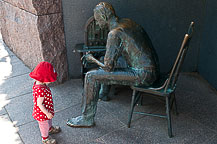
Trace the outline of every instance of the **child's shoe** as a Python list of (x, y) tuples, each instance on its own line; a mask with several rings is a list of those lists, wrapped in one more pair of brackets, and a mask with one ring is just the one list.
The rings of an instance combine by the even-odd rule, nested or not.
[(48, 138), (44, 140), (42, 138), (42, 143), (45, 144), (56, 144), (56, 140), (49, 137)]
[(49, 129), (49, 134), (55, 134), (60, 132), (61, 130), (59, 126), (51, 126), (50, 131)]

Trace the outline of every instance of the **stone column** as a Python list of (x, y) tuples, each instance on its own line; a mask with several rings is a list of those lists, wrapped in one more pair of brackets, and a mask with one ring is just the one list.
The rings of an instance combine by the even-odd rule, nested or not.
[(66, 51), (64, 34), (64, 30), (62, 12), (61, 0), (0, 0), (0, 25), (2, 36), (4, 41), (13, 52), (32, 70), (39, 62), (43, 61), (47, 61), (53, 64), (55, 68), (58, 73), (58, 79), (57, 83), (61, 83), (68, 79), (68, 68)]

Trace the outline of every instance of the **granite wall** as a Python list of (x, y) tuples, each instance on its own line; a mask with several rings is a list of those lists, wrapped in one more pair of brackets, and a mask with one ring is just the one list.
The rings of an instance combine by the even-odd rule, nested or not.
[(64, 28), (62, 14), (62, 9), (61, 0), (45, 0), (41, 1), (37, 0), (0, 0), (0, 15), (1, 19), (0, 23), (2, 36), (4, 41), (13, 52), (32, 70), (40, 61), (47, 61), (52, 63), (58, 73), (58, 83), (61, 83), (68, 79), (68, 67), (66, 49), (65, 45)]

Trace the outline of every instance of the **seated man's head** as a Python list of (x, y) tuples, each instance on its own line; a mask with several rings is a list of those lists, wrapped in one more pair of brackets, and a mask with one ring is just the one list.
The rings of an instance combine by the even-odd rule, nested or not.
[(103, 28), (107, 26), (108, 26), (108, 24), (109, 20), (113, 17), (116, 17), (114, 7), (113, 9), (112, 5), (106, 2), (101, 2), (97, 5), (96, 6), (94, 10), (94, 17), (95, 19), (98, 23), (101, 28)]

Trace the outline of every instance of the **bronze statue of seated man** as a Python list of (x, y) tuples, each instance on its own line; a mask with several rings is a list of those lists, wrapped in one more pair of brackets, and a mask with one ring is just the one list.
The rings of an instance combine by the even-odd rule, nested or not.
[[(102, 2), (95, 6), (94, 13), (94, 17), (97, 22), (101, 28), (108, 26), (109, 32), (106, 47), (106, 51), (104, 59), (104, 64), (94, 58), (91, 54), (87, 54), (85, 57), (87, 61), (95, 62), (97, 64), (102, 68), (98, 70), (89, 71), (85, 76), (84, 95), (84, 100), (82, 110), (82, 115), (74, 118), (70, 118), (67, 122), (67, 125), (74, 127), (90, 127), (94, 125), (94, 119), (96, 112), (97, 108), (97, 104), (99, 96), (99, 90), (100, 84), (111, 85), (115, 84), (120, 85), (135, 85), (133, 86), (144, 85), (149, 86), (158, 78), (159, 72), (159, 65), (158, 58), (150, 40), (148, 36), (142, 27), (133, 21), (129, 19), (119, 19), (116, 15), (112, 5), (106, 2)], [(117, 61), (117, 59), (121, 56), (126, 60), (128, 67), (126, 68), (115, 68)]]

